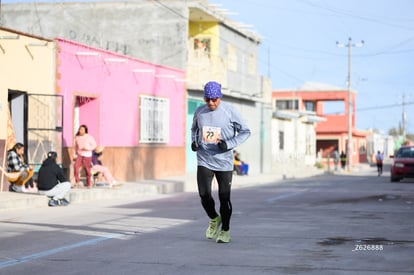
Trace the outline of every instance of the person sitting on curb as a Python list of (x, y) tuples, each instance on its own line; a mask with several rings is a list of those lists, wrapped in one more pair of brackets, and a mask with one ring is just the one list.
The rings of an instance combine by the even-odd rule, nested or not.
[(108, 167), (104, 166), (101, 160), (104, 148), (100, 146), (97, 146), (93, 152), (92, 159), (92, 165), (91, 172), (93, 175), (98, 174), (98, 181), (101, 182), (103, 181), (108, 184), (109, 188), (116, 184), (116, 181), (112, 175)]
[(243, 161), (242, 161), (240, 157), (240, 153), (236, 151), (234, 151), (234, 170), (235, 170), (237, 175), (248, 175), (249, 165)]
[(62, 169), (57, 163), (57, 153), (52, 151), (47, 153), (47, 157), (43, 162), (39, 170), (38, 175), (38, 185), (39, 193), (45, 195), (50, 198), (48, 205), (52, 207), (57, 206), (65, 206), (69, 204), (69, 201), (64, 198), (67, 193), (71, 188), (71, 184), (65, 177)]
[[(34, 171), (32, 167), (24, 162), (24, 148), (25, 148), (24, 144), (17, 142), (7, 153), (7, 161), (8, 165), (7, 169), (8, 175), (7, 173), (7, 178), (10, 183), (10, 189), (15, 192), (22, 192), (20, 193), (26, 192), (25, 184), (32, 180), (33, 174), (34, 176)], [(34, 184), (32, 183), (29, 185), (31, 186)]]

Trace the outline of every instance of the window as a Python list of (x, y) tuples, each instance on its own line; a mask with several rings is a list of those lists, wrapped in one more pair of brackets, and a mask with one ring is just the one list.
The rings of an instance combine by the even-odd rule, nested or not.
[(315, 102), (311, 101), (305, 101), (304, 103), (306, 112), (307, 111), (311, 111), (315, 112), (316, 110), (316, 106)]
[(204, 53), (208, 55), (210, 54), (211, 45), (210, 47), (211, 42), (209, 38), (195, 38), (194, 41), (194, 49), (197, 53), (198, 52)]
[(279, 110), (299, 110), (299, 103), (297, 99), (293, 99), (291, 100), (276, 100), (276, 109)]
[(283, 131), (279, 131), (279, 149), (282, 150), (284, 149), (284, 133)]
[(164, 143), (168, 142), (169, 136), (169, 101), (168, 99), (149, 96), (140, 96), (140, 142), (145, 143)]

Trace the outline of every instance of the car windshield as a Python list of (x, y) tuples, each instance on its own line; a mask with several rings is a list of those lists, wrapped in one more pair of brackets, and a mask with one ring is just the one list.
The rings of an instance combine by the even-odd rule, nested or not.
[(397, 154), (397, 157), (400, 158), (414, 158), (414, 147), (408, 147), (406, 148), (400, 148)]

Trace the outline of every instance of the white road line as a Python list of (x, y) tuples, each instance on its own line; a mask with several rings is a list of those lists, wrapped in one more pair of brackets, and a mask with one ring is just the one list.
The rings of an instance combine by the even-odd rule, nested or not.
[(276, 201), (281, 200), (298, 195), (308, 190), (309, 189), (302, 189), (302, 190), (294, 192), (292, 192), (280, 195), (273, 197), (270, 198), (266, 200), (266, 202), (271, 203), (272, 203)]
[(44, 257), (54, 254), (69, 250), (80, 247), (91, 245), (93, 245), (97, 243), (122, 236), (121, 234), (107, 234), (105, 236), (85, 241), (69, 245), (56, 248), (25, 256), (15, 259), (2, 262), (0, 262), (0, 269), (20, 264), (27, 262)]

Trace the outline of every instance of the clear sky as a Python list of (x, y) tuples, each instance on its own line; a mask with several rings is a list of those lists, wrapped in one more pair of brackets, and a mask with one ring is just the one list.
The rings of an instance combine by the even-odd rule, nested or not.
[(414, 133), (414, 1), (409, 0), (250, 0), (210, 0), (210, 3), (218, 4), (220, 9), (228, 9), (230, 19), (249, 25), (253, 25), (252, 29), (263, 37), (259, 55), (259, 64), (262, 74), (271, 76), (273, 89), (298, 89), (306, 82), (316, 82), (347, 88), (348, 66), (348, 48), (337, 47), (336, 42), (347, 45), (350, 37), (353, 44), (358, 44), (363, 40), (365, 44), (361, 47), (351, 47), (351, 87), (357, 91), (356, 107), (357, 115), (357, 128), (361, 130), (375, 128), (385, 133), (391, 128), (396, 127), (402, 122), (403, 102), (406, 115), (406, 129), (408, 133)]
[[(336, 42), (347, 45), (350, 37), (355, 45), (364, 40), (363, 47), (352, 47), (351, 86), (357, 93), (356, 108), (358, 129), (376, 128), (386, 134), (390, 128), (397, 128), (402, 124), (403, 110), (406, 114), (406, 131), (414, 135), (414, 0), (208, 0), (212, 4), (217, 4), (219, 9), (227, 9), (229, 13), (228, 17), (238, 22), (250, 25), (263, 38), (259, 53), (259, 65), (261, 74), (271, 76), (273, 89), (298, 89), (306, 82), (318, 82), (346, 89), (348, 73), (348, 48), (338, 47)], [(0, 0), (2, 3), (19, 2), (56, 2), (51, 0)], [(342, 105), (330, 104), (327, 112), (335, 113), (343, 111)]]

